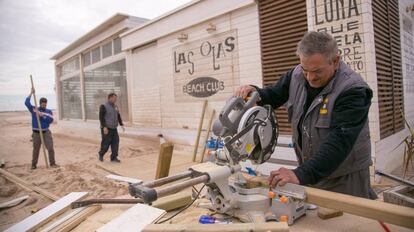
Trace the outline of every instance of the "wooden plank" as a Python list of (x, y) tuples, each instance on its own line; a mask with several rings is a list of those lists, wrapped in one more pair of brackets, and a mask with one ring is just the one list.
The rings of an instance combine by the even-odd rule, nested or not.
[(343, 212), (338, 210), (330, 209), (322, 207), (321, 206), (318, 210), (318, 217), (324, 220), (330, 219), (331, 218), (338, 217), (343, 215)]
[(100, 210), (103, 207), (100, 205), (94, 205), (86, 208), (82, 208), (81, 212), (73, 213), (65, 220), (61, 219), (59, 224), (58, 222), (57, 225), (50, 229), (45, 231), (56, 232), (66, 232), (70, 231), (77, 226), (86, 219), (86, 218)]
[(122, 231), (129, 232), (133, 232), (140, 231), (146, 226), (154, 222), (164, 215), (167, 211), (159, 209), (143, 204), (137, 204), (126, 211), (108, 223), (104, 225), (96, 230), (98, 232), (108, 232), (119, 231), (122, 227)]
[[(396, 205), (376, 200), (372, 200), (353, 196), (319, 189), (309, 187), (305, 187), (307, 196), (306, 202), (327, 208), (339, 210), (348, 213), (389, 223), (414, 229), (414, 208), (410, 208)], [(253, 186), (259, 187), (260, 186), (268, 188), (268, 182), (266, 177), (253, 177), (243, 173), (243, 175), (248, 183)]]
[(37, 186), (31, 184), (20, 178), (9, 172), (5, 170), (0, 168), (0, 174), (1, 174), (9, 180), (17, 184), (27, 191), (34, 191), (54, 201), (58, 199), (59, 199), (59, 197)]
[(197, 153), (199, 142), (200, 137), (203, 124), (205, 112), (207, 105), (208, 101), (204, 99), (202, 111), (201, 113), (200, 120), (198, 128), (197, 135), (195, 143), (194, 148), (192, 159), (193, 162), (195, 162), (197, 154)]
[(6, 230), (6, 232), (29, 231), (33, 231), (40, 227), (52, 219), (52, 218), (57, 216), (67, 209), (70, 208), (70, 204), (75, 201), (83, 198), (87, 196), (88, 192), (72, 192), (62, 198), (42, 209), (36, 213), (30, 216), (16, 224)]
[(0, 209), (7, 208), (17, 205), (29, 198), (29, 197), (30, 196), (26, 195), (24, 196), (23, 196), (16, 198), (15, 199), (0, 203)]
[(270, 223), (248, 223), (226, 224), (216, 224), (212, 225), (206, 224), (151, 224), (145, 227), (142, 231), (145, 232), (174, 232), (178, 231), (183, 232), (201, 232), (199, 231), (208, 232), (252, 232), (250, 231), (259, 232), (266, 232), (270, 231), (275, 232), (286, 232), (290, 230), (286, 222), (272, 222)]
[(167, 177), (169, 174), (174, 145), (169, 142), (167, 142), (160, 145), (160, 149), (158, 159), (157, 168), (156, 170), (155, 179), (164, 178), (162, 177)]
[(380, 201), (356, 197), (349, 195), (327, 191), (309, 187), (305, 187), (307, 195), (307, 202), (313, 204), (329, 208), (343, 211), (347, 213), (382, 221), (414, 229), (414, 209), (406, 207), (391, 204)]
[(83, 211), (87, 207), (82, 207), (80, 208), (74, 209), (72, 210), (68, 213), (62, 216), (58, 219), (45, 226), (45, 228), (38, 229), (41, 231), (39, 232), (47, 232), (51, 231), (57, 227), (61, 224), (78, 214)]
[(206, 149), (206, 145), (210, 135), (211, 125), (212, 127), (212, 122), (214, 118), (215, 114), (215, 110), (213, 109), (211, 113), (210, 119), (209, 120), (206, 134), (205, 141), (203, 145), (202, 155), (200, 161), (200, 163), (202, 163), (204, 159)]
[(134, 178), (126, 177), (123, 176), (110, 174), (111, 175), (107, 175), (106, 178), (123, 182), (131, 183), (134, 184), (143, 182), (142, 180)]
[(191, 196), (191, 192), (184, 191), (178, 193), (161, 198), (153, 202), (152, 206), (156, 208), (162, 209), (168, 212), (172, 210), (180, 208), (189, 204), (192, 200)]

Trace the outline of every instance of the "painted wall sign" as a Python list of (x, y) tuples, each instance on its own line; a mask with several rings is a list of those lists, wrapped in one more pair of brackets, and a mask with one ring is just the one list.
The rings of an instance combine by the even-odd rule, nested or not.
[(182, 102), (195, 101), (206, 98), (214, 100), (223, 100), (228, 98), (229, 93), (233, 93), (233, 88), (237, 83), (239, 78), (238, 61), (238, 54), (237, 33), (236, 29), (219, 34), (210, 36), (199, 40), (187, 42), (179, 46), (173, 48), (172, 53), (175, 102)]
[(337, 42), (342, 58), (352, 69), (360, 73), (364, 72), (365, 68), (364, 61), (365, 63), (364, 55), (363, 36), (361, 4), (361, 0), (313, 0), (313, 16), (314, 30), (327, 32), (331, 34)]

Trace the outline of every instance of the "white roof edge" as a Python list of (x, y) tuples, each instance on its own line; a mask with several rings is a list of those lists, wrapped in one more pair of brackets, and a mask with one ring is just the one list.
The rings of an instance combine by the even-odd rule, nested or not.
[(131, 29), (125, 32), (120, 34), (120, 37), (123, 37), (136, 31), (140, 29), (148, 26), (152, 24), (176, 13), (184, 9), (203, 1), (204, 0), (194, 0), (190, 2), (189, 2), (178, 7), (159, 16), (153, 19), (152, 19), (145, 23), (137, 27)]
[(133, 16), (131, 16), (127, 14), (121, 13), (117, 13), (112, 16), (100, 24), (98, 25), (88, 32), (74, 41), (64, 48), (58, 52), (49, 59), (53, 60), (57, 60), (60, 56), (61, 57), (84, 42), (103, 31), (103, 30), (109, 26), (113, 25), (122, 21), (126, 19), (129, 19), (136, 22), (141, 21), (143, 22), (148, 20), (149, 19)]

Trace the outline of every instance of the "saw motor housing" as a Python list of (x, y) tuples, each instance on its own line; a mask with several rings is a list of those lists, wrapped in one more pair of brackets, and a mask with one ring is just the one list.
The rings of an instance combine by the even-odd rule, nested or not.
[(227, 150), (228, 157), (225, 157), (235, 165), (240, 161), (244, 161), (248, 159), (257, 164), (265, 163), (271, 156), (277, 143), (278, 133), (278, 128), (273, 109), (269, 105), (261, 106), (255, 106), (256, 102), (259, 101), (259, 94), (253, 91), (249, 100), (245, 101), (239, 97), (233, 97), (228, 100), (213, 125), (213, 133), (222, 139)]

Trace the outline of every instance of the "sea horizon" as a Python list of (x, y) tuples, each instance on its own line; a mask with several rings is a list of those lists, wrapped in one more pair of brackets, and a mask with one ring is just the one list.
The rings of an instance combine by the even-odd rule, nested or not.
[[(28, 95), (17, 94), (15, 95), (0, 95), (0, 112), (17, 112), (26, 111), (27, 109), (24, 103), (27, 96)], [(54, 94), (41, 94), (36, 96), (38, 101), (41, 97), (45, 97), (48, 101), (47, 108), (53, 110), (57, 109), (56, 108), (56, 95)], [(34, 105), (33, 96), (31, 99), (31, 104)]]

